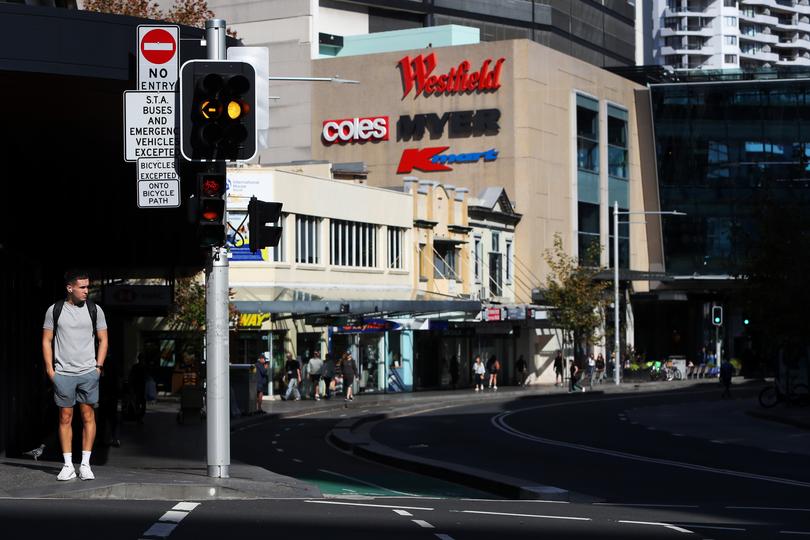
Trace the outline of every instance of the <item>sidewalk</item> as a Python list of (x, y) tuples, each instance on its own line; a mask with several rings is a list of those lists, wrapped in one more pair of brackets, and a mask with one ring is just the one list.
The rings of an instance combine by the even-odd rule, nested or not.
[[(122, 423), (120, 448), (104, 447), (97, 443), (94, 455), (96, 480), (89, 482), (56, 482), (55, 477), (61, 467), (61, 462), (0, 458), (0, 496), (11, 497), (101, 498), (124, 499), (200, 499), (302, 497), (317, 497), (321, 494), (315, 486), (259, 468), (232, 461), (230, 479), (213, 479), (206, 476), (206, 423), (190, 419), (181, 426), (175, 421), (179, 404), (175, 399), (169, 398), (150, 405), (143, 424), (128, 422)], [(381, 417), (380, 413), (401, 415), (410, 414), (433, 407), (459, 405), (542, 395), (567, 394), (566, 389), (547, 384), (524, 388), (504, 386), (497, 391), (477, 393), (471, 389), (394, 394), (359, 395), (346, 411), (363, 421)], [(277, 419), (309, 416), (345, 406), (344, 400), (338, 397), (331, 400), (310, 400), (292, 401), (266, 400), (263, 404), (264, 414), (231, 419), (231, 431), (244, 429), (252, 425)], [(717, 382), (701, 381), (628, 383), (618, 387), (608, 383), (593, 389), (611, 393), (673, 390)]]

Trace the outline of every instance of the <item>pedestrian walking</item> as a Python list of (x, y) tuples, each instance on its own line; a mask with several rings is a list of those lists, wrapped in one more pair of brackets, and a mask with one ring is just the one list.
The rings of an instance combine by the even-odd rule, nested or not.
[(562, 386), (564, 379), (564, 361), (561, 350), (558, 350), (554, 359), (555, 382), (555, 386)]
[(587, 375), (589, 384), (592, 388), (596, 375), (596, 361), (594, 357), (593, 353), (590, 353), (588, 358), (587, 365)]
[(731, 398), (730, 390), (734, 368), (728, 359), (724, 359), (721, 364), (719, 376), (721, 385), (723, 386), (723, 391), (720, 398)]
[(323, 368), (323, 361), (320, 356), (320, 351), (315, 351), (312, 358), (309, 361), (309, 376), (312, 389), (312, 398), (315, 400), (320, 400), (320, 391), (319, 387)]
[(269, 383), (268, 360), (264, 354), (259, 354), (256, 364), (257, 379), (256, 382), (256, 406), (258, 414), (264, 414), (265, 412), (262, 407), (263, 401), (264, 393), (267, 388)]
[(579, 378), (581, 374), (581, 371), (575, 359), (573, 359), (570, 364), (569, 392), (573, 392), (584, 391), (584, 388), (579, 385)]
[(517, 385), (522, 387), (525, 383), (527, 375), (527, 365), (523, 355), (520, 355), (515, 365), (516, 377), (517, 381)]
[(475, 377), (475, 391), (483, 391), (485, 382), (486, 372), (486, 368), (479, 354), (475, 358), (473, 366), (473, 370)]
[(595, 362), (596, 376), (596, 381), (598, 385), (604, 382), (604, 379), (606, 367), (604, 356), (600, 353), (597, 357)]
[(499, 360), (493, 355), (489, 358), (489, 388), (497, 391), (497, 383), (498, 377), (501, 367)]
[(325, 399), (331, 399), (332, 387), (336, 372), (336, 365), (332, 353), (326, 353), (326, 359), (323, 364), (321, 371), (321, 377), (324, 382), (325, 390)]
[(292, 395), (296, 401), (300, 400), (300, 393), (298, 387), (301, 380), (301, 374), (300, 365), (298, 361), (291, 356), (290, 352), (285, 355), (287, 359), (285, 365), (285, 376), (287, 380), (287, 387), (285, 395), (285, 400), (289, 400)]
[(345, 352), (341, 360), (340, 366), (343, 378), (343, 386), (345, 390), (345, 401), (353, 401), (353, 382), (358, 370), (355, 362), (350, 352)]
[(66, 299), (58, 301), (47, 309), (43, 325), (42, 349), (46, 374), (54, 386), (54, 400), (59, 410), (59, 438), (65, 464), (56, 478), (61, 481), (77, 478), (72, 459), (72, 423), (74, 407), (78, 401), (83, 426), (82, 439), (82, 456), (78, 477), (83, 480), (91, 480), (95, 478), (89, 464), (96, 433), (96, 426), (94, 406), (99, 402), (99, 383), (108, 349), (108, 338), (107, 325), (103, 309), (88, 299), (90, 283), (89, 275), (82, 271), (70, 271), (65, 274)]

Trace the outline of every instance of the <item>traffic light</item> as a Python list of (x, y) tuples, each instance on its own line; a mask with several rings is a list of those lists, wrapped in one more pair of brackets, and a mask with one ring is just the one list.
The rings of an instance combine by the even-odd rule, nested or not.
[(256, 109), (256, 77), (254, 68), (246, 62), (192, 60), (182, 65), (180, 79), (180, 143), (182, 156), (188, 161), (226, 161), (249, 160), (255, 156), (256, 150), (257, 129), (255, 113)]
[(226, 223), (225, 214), (226, 173), (214, 172), (210, 173), (197, 173), (197, 230), (199, 243), (201, 247), (221, 246), (225, 244)]
[(720, 306), (712, 306), (712, 321), (713, 325), (717, 326), (721, 326), (723, 323), (723, 308)]
[(751, 322), (751, 320), (749, 316), (747, 315), (743, 315), (743, 319), (742, 321), (744, 326), (746, 327), (750, 326)]
[(255, 196), (250, 199), (248, 206), (248, 240), (251, 252), (254, 253), (265, 247), (274, 247), (278, 245), (282, 232), (282, 227), (276, 225), (281, 213), (282, 203), (260, 201)]

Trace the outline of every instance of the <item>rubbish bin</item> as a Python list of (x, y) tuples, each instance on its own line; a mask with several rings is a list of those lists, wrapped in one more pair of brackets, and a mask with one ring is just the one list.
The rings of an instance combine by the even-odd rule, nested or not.
[(256, 392), (257, 376), (254, 364), (230, 364), (230, 385), (238, 407), (243, 415), (252, 414), (256, 412)]

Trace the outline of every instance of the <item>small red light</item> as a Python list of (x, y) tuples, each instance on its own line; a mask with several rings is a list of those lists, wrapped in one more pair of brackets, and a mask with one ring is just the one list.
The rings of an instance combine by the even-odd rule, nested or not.
[(216, 196), (221, 194), (225, 191), (222, 188), (222, 183), (219, 179), (213, 178), (207, 178), (203, 180), (202, 189), (203, 194), (207, 196)]

